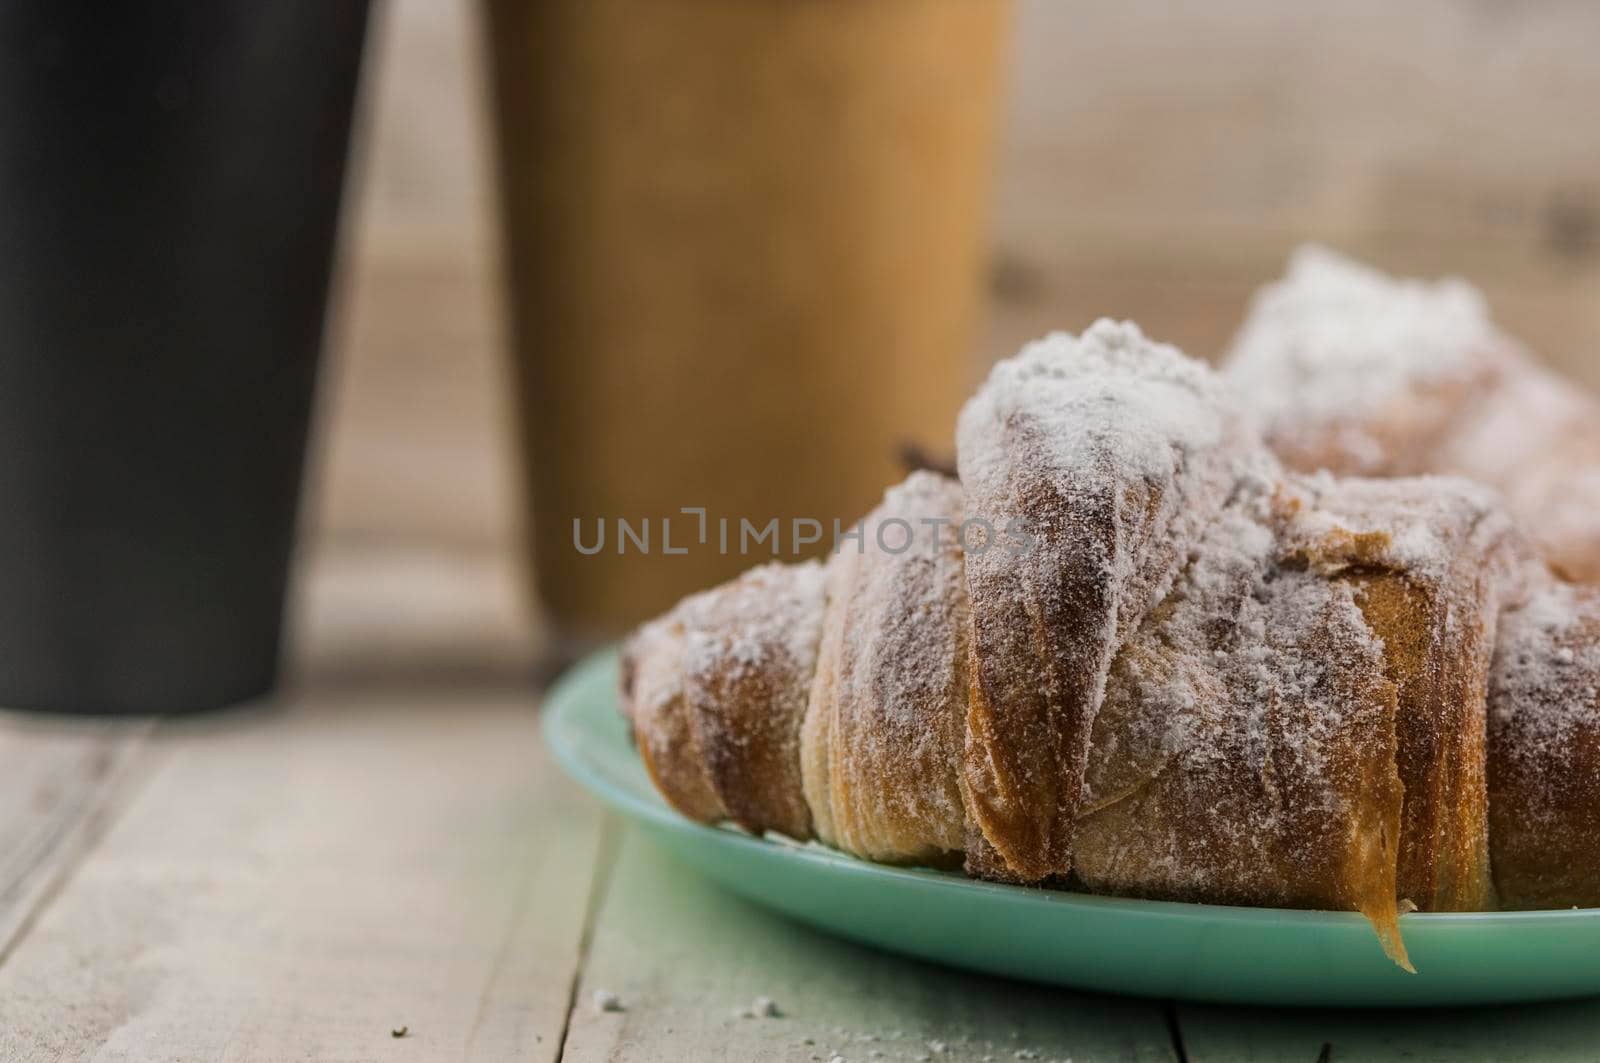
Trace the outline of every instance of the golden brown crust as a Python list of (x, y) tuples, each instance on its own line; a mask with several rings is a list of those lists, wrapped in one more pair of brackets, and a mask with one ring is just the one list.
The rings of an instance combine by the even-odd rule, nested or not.
[(958, 428), (958, 456), (968, 524), (985, 532), (978, 547), (969, 541), (966, 571), (972, 623), (970, 646), (972, 683), (962, 775), (969, 813), (987, 845), (969, 846), (971, 872), (1032, 882), (1068, 873), (1091, 731), (1115, 648), (1165, 594), (1196, 537), (1233, 487), (1236, 461), (1250, 448), (1212, 376), (1174, 350), (1148, 341), (1133, 326), (1101, 321), (1080, 339), (1055, 336), (998, 365), (985, 386), (963, 410)]
[[(969, 564), (968, 587), (973, 602), (969, 668), (972, 676), (962, 779), (972, 815), (987, 845), (971, 866), (975, 872), (984, 873), (990, 851), (998, 855), (1001, 875), (1034, 882), (1070, 870), (1072, 833), (1081, 778), (1089, 751), (1088, 734), (1113, 643), (1104, 621), (1115, 616), (1110, 588), (1102, 581), (1072, 580), (1064, 570), (1089, 567), (1087, 561), (1039, 568), (1021, 564)], [(1042, 522), (1078, 523), (1088, 533), (1078, 540), (1085, 555), (1107, 550), (1104, 518), (1066, 517), (1064, 501), (1051, 484), (1030, 484), (1030, 515)]]
[(1228, 375), (1248, 405), (1260, 415), (1266, 441), (1291, 469), (1363, 476), (1458, 475), (1493, 486), (1557, 571), (1579, 582), (1600, 581), (1600, 401), (1573, 382), (1540, 366), (1521, 346), (1493, 325), (1480, 293), (1458, 280), (1427, 282), (1392, 278), (1323, 250), (1312, 248), (1296, 253), (1286, 278), (1260, 291), (1228, 358)]
[(1092, 891), (1186, 901), (1359, 910), (1369, 917), (1395, 962), (1407, 963), (1397, 926), (1395, 849), (1403, 792), (1396, 767), (1396, 692), (1383, 673), (1381, 648), (1346, 586), (1312, 571), (1280, 568), (1266, 506), (1244, 501), (1213, 525), (1173, 592), (1120, 651), (1112, 670), (1105, 706), (1096, 721), (1085, 814), (1079, 825), (1075, 876)]
[(1502, 906), (1510, 908), (1600, 907), (1600, 588), (1554, 585), (1539, 594), (1523, 608), (1506, 614), (1494, 663), (1491, 693), (1489, 781), (1490, 838), (1494, 877)]
[(690, 819), (712, 823), (727, 817), (727, 811), (712, 787), (683, 696), (684, 664), (684, 629), (675, 612), (641, 627), (625, 644), (622, 656), (621, 704), (629, 720), (644, 765), (656, 787), (673, 807)]
[(1349, 584), (1368, 624), (1383, 643), (1383, 672), (1399, 692), (1399, 771), (1406, 790), (1400, 838), (1399, 887), (1401, 897), (1423, 910), (1452, 911), (1480, 910), (1492, 904), (1488, 859), (1486, 736), (1488, 671), (1501, 609), (1519, 603), (1530, 583), (1544, 577), (1531, 544), (1518, 532), (1492, 493), (1464, 480), (1415, 478), (1386, 480), (1312, 480), (1301, 485), (1303, 504), (1284, 506), (1286, 547), (1291, 560)]
[(885, 862), (946, 863), (964, 848), (966, 821), (957, 770), (964, 740), (967, 697), (967, 608), (958, 535), (962, 495), (957, 482), (923, 471), (889, 492), (882, 505), (860, 523), (861, 538), (844, 541), (829, 563), (828, 612), (802, 738), (802, 772), (819, 839), (854, 854)]
[(813, 674), (823, 606), (823, 571), (817, 563), (788, 566), (773, 564), (754, 569), (728, 584), (685, 600), (665, 617), (641, 630), (626, 651), (624, 702), (648, 768), (669, 801), (691, 818), (709, 822), (727, 818), (754, 832), (774, 830), (802, 840), (811, 837), (811, 819), (802, 788), (798, 737)]
[(1405, 797), (1399, 836), (1398, 894), (1424, 911), (1482, 910), (1489, 900), (1484, 762), (1484, 689), (1486, 662), (1442, 632), (1443, 611), (1429, 592), (1397, 571), (1371, 569), (1351, 572), (1347, 578), (1365, 618), (1384, 645), (1383, 670), (1398, 690), (1399, 714), (1397, 763)]
[(960, 483), (924, 472), (892, 491), (827, 566), (768, 566), (684, 603), (631, 640), (624, 658), (623, 698), (651, 776), (674, 805), (695, 818), (815, 838), (873, 860), (944, 864), (961, 855), (973, 876), (1189, 901), (1344, 909), (1366, 913), (1396, 962), (1407, 963), (1397, 921), (1402, 906), (1465, 911), (1493, 905), (1495, 883), (1508, 906), (1600, 902), (1600, 593), (1557, 585), (1491, 491), (1440, 477), (1355, 481), (1287, 474), (1237, 418), (1205, 370), (1123, 326), (1100, 323), (1080, 340), (1055, 338), (1002, 366), (961, 416)]

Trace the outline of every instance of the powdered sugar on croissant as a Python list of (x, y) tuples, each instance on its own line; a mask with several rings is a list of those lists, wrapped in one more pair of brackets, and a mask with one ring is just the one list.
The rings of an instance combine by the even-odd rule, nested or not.
[[(1540, 870), (1530, 824), (1558, 825), (1570, 853), (1587, 844), (1600, 817), (1600, 791), (1539, 785), (1549, 765), (1589, 764), (1600, 744), (1593, 712), (1559, 713), (1553, 661), (1576, 658), (1583, 681), (1600, 687), (1600, 606), (1552, 597), (1553, 577), (1490, 490), (1465, 481), (1428, 477), (1362, 480), (1286, 472), (1212, 372), (1129, 326), (1100, 321), (1082, 337), (1053, 336), (1000, 365), (960, 416), (959, 481), (921, 472), (894, 489), (823, 567), (769, 565), (685, 603), (639, 632), (625, 651), (623, 698), (648, 769), (667, 798), (688, 816), (819, 840), (869, 859), (944, 865), (962, 857), (972, 875), (1180, 900), (1347, 909), (1365, 912), (1396, 962), (1406, 963), (1397, 917), (1403, 900), (1428, 910), (1471, 909), (1493, 904), (1490, 874), (1523, 901), (1600, 903), (1600, 869), (1577, 859), (1564, 880)], [(1550, 601), (1579, 618), (1546, 637)], [(1518, 620), (1498, 654), (1499, 618)], [(1501, 726), (1488, 729), (1491, 686)]]
[(693, 819), (710, 822), (728, 818), (728, 812), (709, 780), (704, 756), (684, 698), (686, 629), (680, 617), (691, 598), (668, 615), (644, 625), (628, 640), (622, 656), (621, 701), (646, 768), (659, 791), (676, 810)]
[(1549, 577), (1531, 547), (1488, 488), (1454, 478), (1338, 479), (1325, 475), (1298, 481), (1292, 497), (1284, 500), (1279, 536), (1286, 563), (1305, 566), (1350, 589), (1367, 625), (1382, 644), (1381, 670), (1398, 694), (1398, 766), (1406, 794), (1399, 836), (1399, 894), (1424, 910), (1477, 910), (1491, 903), (1485, 758), (1488, 675), (1502, 610), (1518, 605)]
[(860, 523), (860, 538), (845, 542), (828, 565), (828, 612), (803, 734), (801, 771), (819, 839), (876, 861), (939, 863), (964, 849), (966, 820), (959, 779), (969, 682), (966, 646), (968, 621), (959, 533), (962, 493), (955, 480), (921, 471), (888, 492), (882, 504)]
[(1429, 471), (1426, 454), (1449, 430), (1462, 399), (1492, 382), (1500, 350), (1511, 345), (1493, 326), (1481, 295), (1464, 281), (1398, 281), (1324, 248), (1309, 245), (1294, 253), (1285, 278), (1260, 290), (1228, 356), (1228, 376), (1261, 422), (1268, 442), (1291, 466), (1309, 471), (1325, 468), (1344, 474), (1389, 475)]
[[(1067, 873), (1093, 724), (1115, 648), (1166, 593), (1201, 532), (1220, 510), (1255, 443), (1211, 373), (1170, 346), (1149, 342), (1133, 324), (1102, 320), (1078, 338), (1056, 333), (999, 365), (959, 416), (957, 440), (966, 516), (1001, 537), (986, 549), (968, 549), (966, 576), (971, 608), (973, 689), (963, 770), (973, 818), (999, 861), (978, 852), (978, 870), (1030, 881)], [(1015, 528), (1028, 539), (1027, 557), (1018, 560), (1005, 533)]]
[(1393, 476), (1433, 473), (1461, 475), (1494, 486), (1553, 563), (1576, 580), (1600, 580), (1600, 400), (1543, 367), (1492, 322), (1481, 293), (1462, 280), (1430, 282), (1392, 278), (1325, 249), (1308, 246), (1294, 255), (1285, 278), (1260, 291), (1227, 359), (1227, 375), (1245, 405), (1260, 417), (1267, 441), (1291, 468), (1348, 475)]
[(1096, 892), (1267, 906), (1355, 908), (1370, 917), (1396, 962), (1407, 963), (1399, 936), (1394, 841), (1399, 836), (1403, 789), (1396, 764), (1396, 690), (1383, 673), (1383, 644), (1368, 626), (1350, 587), (1307, 570), (1282, 567), (1271, 493), (1249, 485), (1202, 539), (1177, 585), (1117, 655), (1104, 709), (1096, 722), (1087, 806), (1077, 843), (1077, 878)]
[(646, 764), (662, 793), (683, 813), (697, 819), (731, 819), (752, 831), (775, 830), (801, 839), (811, 837), (811, 815), (802, 790), (799, 754), (800, 731), (816, 662), (824, 600), (824, 570), (817, 562), (791, 566), (769, 563), (724, 586), (687, 598), (663, 618), (646, 626), (625, 646), (622, 694)]
[(1489, 794), (1494, 875), (1501, 903), (1510, 908), (1600, 906), (1600, 588), (1551, 585), (1539, 592), (1524, 607), (1505, 614), (1494, 669), (1490, 700)]

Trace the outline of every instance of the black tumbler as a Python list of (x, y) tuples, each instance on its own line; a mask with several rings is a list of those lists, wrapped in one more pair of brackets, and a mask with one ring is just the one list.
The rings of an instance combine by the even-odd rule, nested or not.
[(166, 712), (215, 707), (266, 692), (275, 680), (288, 570), (366, 15), (366, 0), (184, 0), (108, 3), (79, 0), (11, 0), (0, 5), (0, 706), (96, 712)]

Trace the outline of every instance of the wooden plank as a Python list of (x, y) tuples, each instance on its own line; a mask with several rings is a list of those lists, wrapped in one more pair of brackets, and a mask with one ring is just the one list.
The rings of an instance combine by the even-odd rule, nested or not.
[(0, 862), (0, 961), (7, 954), (83, 853), (100, 836), (114, 797), (131, 778), (130, 765), (149, 726), (145, 721), (17, 715), (0, 716)]
[[(940, 1063), (1018, 1060), (1172, 1060), (1175, 1054), (1162, 1011), (1156, 1004), (1022, 984), (944, 969), (837, 940), (775, 916), (704, 881), (629, 830), (599, 913), (563, 1056), (564, 1062), (829, 1060), (836, 1053), (852, 1063), (930, 1059)], [(772, 998), (780, 1017), (740, 1017), (761, 995)], [(615, 993), (623, 1010), (610, 1012), (596, 1006), (596, 993)]]
[(286, 709), (264, 708), (163, 725), (152, 740), (167, 756), (128, 809), (0, 969), (0, 1059), (25, 1063), (85, 1060), (513, 1060), (554, 1061), (567, 1012), (600, 841), (601, 813), (558, 774), (542, 754), (532, 700), (513, 694), (473, 694), (454, 698), (378, 693), (302, 696)]
[(325, 538), (302, 546), (297, 594), (292, 598), (290, 668), (295, 681), (331, 695), (334, 690), (390, 689), (429, 690), (451, 695), (467, 691), (509, 690), (528, 685), (536, 651), (520, 571), (510, 551), (423, 549)]
[[(1600, 83), (1588, 46), (1600, 29), (1600, 6), (1578, 3), (1500, 5), (1491, 12), (1472, 0), (1353, 0), (1333, 6), (1233, 0), (1189, 8), (1153, 0), (1097, 5), (1019, 0), (1010, 107), (998, 156), (993, 232), (1012, 276), (1022, 264), (1041, 308), (1060, 310), (1055, 326), (1079, 330), (1091, 315), (1116, 314), (1147, 322), (1150, 332), (1202, 355), (1215, 350), (1236, 325), (1251, 287), (1280, 272), (1289, 249), (1305, 239), (1329, 241), (1399, 272), (1461, 272), (1483, 286), (1501, 322), (1557, 364), (1600, 387), (1600, 180), (1600, 128), (1588, 115)], [(1214, 291), (1218, 316), (1168, 305)], [(1004, 330), (984, 353), (1009, 353), (1013, 330)]]
[(1600, 1000), (1531, 1006), (1407, 1011), (1363, 1011), (1277, 1010), (1182, 1006), (1177, 1012), (1189, 1063), (1415, 1063), (1459, 1063), (1478, 1059), (1503, 1063), (1590, 1063), (1597, 1058), (1597, 1033), (1600, 1028)]

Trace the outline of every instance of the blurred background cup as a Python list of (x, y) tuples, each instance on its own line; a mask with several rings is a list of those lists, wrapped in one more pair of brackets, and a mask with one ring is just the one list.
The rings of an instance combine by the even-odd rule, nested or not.
[[(559, 637), (607, 636), (773, 554), (766, 541), (740, 553), (740, 522), (779, 522), (779, 557), (795, 558), (791, 520), (814, 518), (824, 531), (802, 554), (826, 550), (835, 517), (848, 527), (904, 472), (896, 453), (906, 442), (948, 453), (955, 414), (971, 383), (971, 357), (984, 261), (984, 210), (1008, 4), (998, 0), (487, 0), (524, 466), (537, 593)], [(648, 549), (617, 542), (617, 519), (651, 527)], [(575, 548), (575, 519), (589, 548), (604, 520), (605, 546), (591, 557)], [(702, 544), (698, 519), (681, 508), (705, 507), (709, 533)], [(729, 550), (719, 548), (719, 519), (731, 521)], [(661, 520), (670, 518), (672, 550), (664, 550)]]
[(109, 4), (19, 0), (0, 6), (0, 505), (0, 703), (12, 707), (98, 711), (174, 711), (216, 706), (265, 692), (275, 679), (285, 587), (366, 14), (363, 0)]

